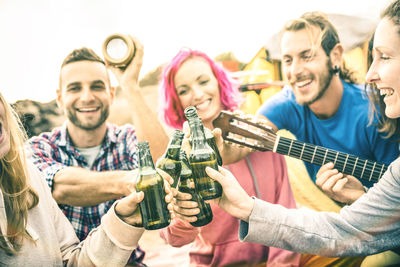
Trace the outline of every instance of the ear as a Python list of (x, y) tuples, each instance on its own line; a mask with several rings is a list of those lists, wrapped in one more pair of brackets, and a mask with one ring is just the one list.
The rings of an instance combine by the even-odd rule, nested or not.
[(111, 103), (113, 103), (115, 98), (115, 87), (114, 86), (110, 86), (110, 91)]
[(338, 42), (332, 49), (330, 53), (330, 58), (333, 66), (331, 67), (338, 66), (340, 67), (342, 65), (343, 51), (344, 51), (343, 46), (339, 43)]
[(57, 96), (56, 101), (58, 107), (61, 111), (63, 109), (62, 94), (62, 89), (57, 89), (56, 92)]

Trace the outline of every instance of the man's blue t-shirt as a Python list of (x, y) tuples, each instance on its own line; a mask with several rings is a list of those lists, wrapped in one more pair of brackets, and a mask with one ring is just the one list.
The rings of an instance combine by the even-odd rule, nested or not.
[[(399, 154), (399, 147), (394, 137), (387, 139), (383, 138), (384, 134), (377, 131), (377, 120), (369, 125), (369, 102), (363, 88), (343, 81), (343, 94), (339, 109), (333, 117), (326, 119), (318, 119), (308, 106), (300, 105), (297, 103), (292, 89), (288, 86), (285, 87), (279, 92), (266, 101), (260, 108), (257, 113), (266, 117), (280, 129), (284, 129), (288, 130), (294, 134), (298, 140), (320, 146), (355, 155), (361, 158), (372, 160), (380, 163), (389, 164), (397, 158)], [(306, 167), (314, 183), (320, 166), (305, 162)], [(361, 180), (364, 185), (370, 187), (372, 183)]]

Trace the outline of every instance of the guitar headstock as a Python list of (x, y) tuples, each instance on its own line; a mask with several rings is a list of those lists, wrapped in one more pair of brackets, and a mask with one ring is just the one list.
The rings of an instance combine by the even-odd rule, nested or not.
[(236, 115), (231, 112), (227, 111), (222, 111), (219, 115), (213, 122), (213, 127), (221, 129), (223, 139), (227, 141), (262, 151), (272, 151), (274, 147), (276, 136), (272, 128), (262, 123), (262, 121), (250, 115)]

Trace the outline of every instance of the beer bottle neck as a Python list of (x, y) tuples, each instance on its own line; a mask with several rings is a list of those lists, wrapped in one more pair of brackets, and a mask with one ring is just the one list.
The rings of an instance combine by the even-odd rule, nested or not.
[(204, 129), (202, 123), (201, 124), (200, 120), (195, 120), (191, 123), (189, 123), (191, 132), (192, 143), (193, 149), (202, 149), (206, 147), (207, 145), (205, 137)]
[(139, 159), (139, 169), (148, 168), (150, 168), (155, 169), (154, 165), (150, 151), (150, 149), (145, 147), (139, 147), (139, 151), (138, 155)]
[(168, 145), (165, 157), (178, 161), (180, 160), (180, 154), (181, 146), (183, 138), (184, 135), (182, 131), (178, 130), (175, 130), (172, 137), (170, 142)]

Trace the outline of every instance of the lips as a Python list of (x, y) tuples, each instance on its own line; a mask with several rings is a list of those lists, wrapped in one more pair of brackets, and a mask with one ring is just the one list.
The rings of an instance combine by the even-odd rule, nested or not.
[(300, 81), (296, 82), (295, 81), (295, 86), (299, 88), (302, 88), (312, 83), (313, 80), (311, 79), (307, 79), (305, 80)]
[(390, 89), (386, 89), (386, 88), (384, 89), (380, 89), (380, 95), (382, 96), (384, 95), (389, 96), (393, 95), (394, 91), (395, 90), (388, 88)]
[(197, 110), (202, 110), (206, 109), (209, 105), (211, 101), (211, 99), (208, 99), (198, 104), (194, 105), (195, 106)]
[(97, 107), (87, 107), (83, 108), (77, 108), (75, 109), (79, 112), (95, 112), (99, 110), (101, 108)]

